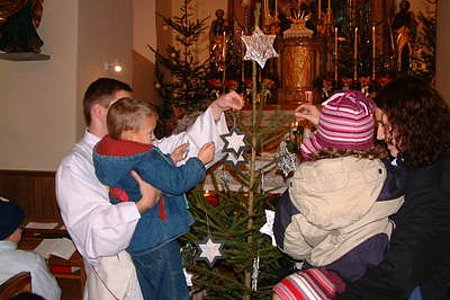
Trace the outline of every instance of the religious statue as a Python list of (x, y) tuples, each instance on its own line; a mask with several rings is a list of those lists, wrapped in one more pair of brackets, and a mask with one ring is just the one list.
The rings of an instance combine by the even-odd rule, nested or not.
[(269, 4), (269, 0), (264, 0), (263, 3), (263, 11), (264, 9), (263, 18), (263, 25), (264, 31), (265, 33), (275, 35), (279, 33), (280, 29), (279, 23), (280, 23), (278, 16), (277, 0), (273, 4), (273, 14)]
[(229, 29), (227, 21), (224, 17), (225, 13), (223, 9), (217, 9), (215, 13), (216, 18), (211, 24), (209, 33), (210, 47), (210, 53), (212, 60), (218, 71), (224, 71), (224, 62), (226, 54), (226, 49), (227, 37), (229, 33)]
[(43, 42), (37, 33), (36, 28), (38, 28), (42, 19), (43, 7), (43, 0), (0, 0), (0, 50), (6, 52), (34, 52), (39, 53)]
[(418, 22), (417, 22), (413, 12), (410, 11), (410, 1), (404, 0), (399, 3), (400, 10), (395, 16), (392, 24), (392, 28), (396, 34), (397, 58), (397, 71), (404, 74), (408, 71), (410, 65), (413, 52), (413, 45), (416, 35)]

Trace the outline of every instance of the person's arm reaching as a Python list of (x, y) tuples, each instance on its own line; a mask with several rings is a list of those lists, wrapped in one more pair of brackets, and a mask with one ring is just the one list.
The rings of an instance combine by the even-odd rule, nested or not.
[(309, 121), (310, 122), (315, 126), (317, 126), (319, 121), (320, 111), (318, 107), (312, 104), (302, 104), (296, 108), (295, 113), (294, 111), (295, 116), (298, 121), (305, 120)]
[(223, 95), (211, 103), (209, 107), (210, 108), (213, 115), (215, 121), (219, 121), (220, 118), (223, 112), (231, 109), (240, 110), (244, 105), (244, 101), (242, 97), (238, 94), (233, 91)]
[(206, 171), (204, 165), (213, 159), (215, 150), (213, 143), (206, 143), (200, 150), (198, 158), (191, 158), (186, 161), (186, 163), (178, 167), (174, 165), (167, 155), (163, 155), (158, 148), (153, 148), (149, 153), (149, 157), (136, 166), (136, 170), (141, 176), (147, 182), (164, 193), (178, 195), (185, 193), (191, 189), (202, 180), (204, 179)]
[(240, 110), (244, 105), (244, 101), (241, 96), (234, 92), (230, 92), (221, 96), (210, 104), (207, 110), (199, 116), (195, 122), (186, 132), (175, 135), (160, 140), (154, 143), (163, 153), (172, 153), (176, 147), (184, 143), (189, 143), (189, 148), (187, 158), (196, 157), (201, 147), (207, 143), (213, 141), (216, 147), (214, 160), (206, 166), (207, 168), (213, 165), (223, 157), (222, 150), (224, 144), (220, 136), (221, 135), (229, 132), (228, 130), (223, 112), (230, 109)]

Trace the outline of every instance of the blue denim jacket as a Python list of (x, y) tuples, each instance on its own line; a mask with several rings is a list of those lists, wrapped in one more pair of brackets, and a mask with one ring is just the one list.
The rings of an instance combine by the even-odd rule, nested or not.
[(140, 199), (141, 195), (138, 184), (130, 174), (131, 170), (135, 170), (142, 178), (142, 179), (163, 192), (161, 199), (165, 216), (161, 218), (161, 205), (157, 204), (143, 214), (138, 222), (131, 241), (127, 249), (131, 254), (156, 248), (175, 239), (189, 230), (189, 226), (193, 224), (193, 219), (188, 210), (187, 199), (184, 193), (191, 189), (199, 182), (204, 179), (206, 170), (203, 163), (197, 158), (189, 158), (185, 164), (179, 167), (175, 166), (169, 155), (163, 154), (158, 148), (129, 141), (119, 141), (106, 136), (95, 147), (93, 157), (96, 174), (100, 181), (112, 189), (123, 191), (126, 197), (113, 198), (110, 192), (110, 201), (115, 204), (124, 201), (136, 201)]

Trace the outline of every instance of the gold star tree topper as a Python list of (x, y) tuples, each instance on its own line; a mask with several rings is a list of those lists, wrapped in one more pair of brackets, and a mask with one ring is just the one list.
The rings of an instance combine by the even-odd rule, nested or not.
[(278, 54), (273, 47), (273, 45), (276, 35), (266, 35), (257, 25), (251, 36), (245, 36), (245, 35), (241, 37), (246, 47), (246, 52), (243, 60), (254, 60), (259, 64), (261, 68), (264, 68), (266, 62), (269, 58), (278, 57)]

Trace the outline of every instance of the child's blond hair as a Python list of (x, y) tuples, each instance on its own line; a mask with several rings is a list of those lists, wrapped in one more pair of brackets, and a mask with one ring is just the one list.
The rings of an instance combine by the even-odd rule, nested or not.
[(122, 133), (127, 130), (139, 130), (141, 126), (146, 118), (155, 118), (156, 122), (158, 119), (158, 115), (154, 106), (147, 102), (126, 97), (120, 99), (112, 105), (109, 109), (107, 117), (107, 126), (109, 135), (113, 138), (120, 139)]

